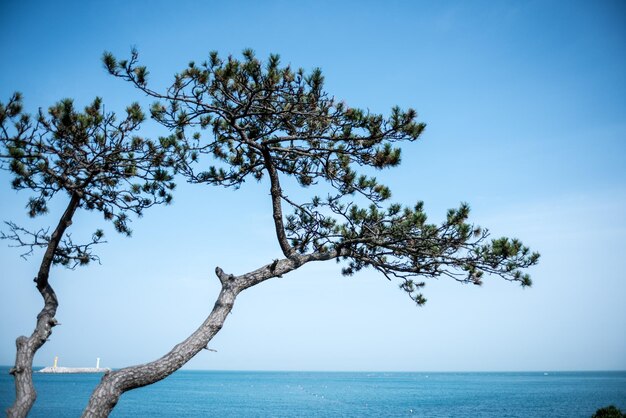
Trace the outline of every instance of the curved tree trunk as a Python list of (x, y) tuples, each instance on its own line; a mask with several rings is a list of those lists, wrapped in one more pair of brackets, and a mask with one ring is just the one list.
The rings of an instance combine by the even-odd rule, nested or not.
[(32, 379), (32, 366), (35, 353), (48, 339), (52, 332), (52, 328), (59, 323), (54, 317), (58, 306), (58, 302), (55, 292), (48, 282), (50, 269), (52, 265), (54, 256), (65, 231), (72, 224), (72, 218), (80, 202), (80, 196), (74, 193), (56, 228), (51, 236), (37, 276), (34, 280), (37, 288), (44, 300), (44, 306), (37, 317), (36, 328), (30, 337), (21, 336), (16, 339), (16, 363), (9, 373), (13, 375), (15, 382), (16, 398), (14, 403), (7, 411), (8, 417), (24, 417), (28, 414), (36, 399), (36, 393)]
[(92, 394), (89, 402), (81, 417), (107, 417), (115, 406), (123, 393), (129, 390), (152, 384), (170, 375), (181, 367), (205, 347), (223, 326), (227, 316), (231, 311), (236, 297), (240, 290), (225, 281), (211, 313), (200, 327), (185, 340), (174, 347), (166, 355), (155, 361), (141, 365), (129, 367), (104, 374), (101, 381)]
[(214, 336), (219, 332), (232, 308), (238, 294), (242, 291), (257, 284), (274, 277), (279, 277), (309, 262), (333, 259), (339, 256), (339, 252), (333, 251), (327, 252), (318, 252), (305, 255), (294, 255), (288, 259), (277, 260), (251, 272), (238, 276), (226, 274), (218, 266), (215, 271), (222, 285), (218, 298), (210, 314), (201, 326), (185, 340), (174, 347), (166, 355), (155, 361), (141, 365), (129, 367), (105, 374), (101, 381), (92, 394), (88, 404), (82, 414), (82, 418), (107, 417), (111, 412), (124, 392), (154, 383), (167, 377), (180, 368), (200, 351), (205, 348)]

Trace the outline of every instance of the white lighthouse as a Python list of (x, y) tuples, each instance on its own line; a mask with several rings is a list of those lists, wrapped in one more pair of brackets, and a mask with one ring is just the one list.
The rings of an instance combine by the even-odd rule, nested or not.
[(99, 356), (96, 360), (96, 369), (99, 369), (100, 367), (100, 360)]

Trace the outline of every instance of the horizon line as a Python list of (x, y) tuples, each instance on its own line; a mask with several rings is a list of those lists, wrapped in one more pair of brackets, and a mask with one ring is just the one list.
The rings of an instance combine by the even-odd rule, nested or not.
[[(292, 369), (211, 369), (189, 368), (184, 367), (176, 371), (213, 372), (229, 372), (280, 373), (602, 373), (626, 373), (626, 369), (571, 369), (567, 370), (547, 369), (523, 370), (308, 370), (304, 369), (300, 370)], [(14, 367), (11, 365), (0, 365), (0, 368), (9, 368)], [(130, 366), (109, 368), (114, 371)], [(33, 366), (33, 371), (37, 368), (50, 367), (48, 366)]]

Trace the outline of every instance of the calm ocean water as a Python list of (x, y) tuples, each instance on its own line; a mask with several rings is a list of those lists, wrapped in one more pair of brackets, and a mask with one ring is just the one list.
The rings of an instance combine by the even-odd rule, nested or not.
[[(119, 417), (387, 417), (590, 417), (597, 408), (613, 404), (626, 411), (626, 372), (601, 372), (507, 373), (445, 373), (253, 372), (179, 371), (164, 381), (123, 395), (112, 416)], [(92, 390), (100, 379), (100, 375), (49, 375), (35, 374), (35, 382), (39, 395), (38, 400), (31, 413), (31, 417), (78, 417)], [(4, 411), (13, 399), (12, 379), (6, 367), (0, 367), (0, 405)]]

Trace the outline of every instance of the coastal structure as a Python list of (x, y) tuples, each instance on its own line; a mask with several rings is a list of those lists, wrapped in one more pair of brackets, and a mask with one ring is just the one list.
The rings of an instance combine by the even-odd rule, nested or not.
[(100, 358), (96, 358), (96, 367), (58, 367), (58, 356), (55, 356), (53, 366), (49, 366), (39, 370), (39, 373), (63, 374), (78, 373), (104, 373), (112, 371), (110, 368), (100, 368)]

